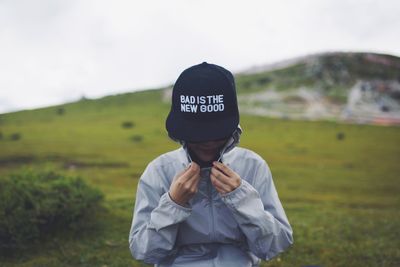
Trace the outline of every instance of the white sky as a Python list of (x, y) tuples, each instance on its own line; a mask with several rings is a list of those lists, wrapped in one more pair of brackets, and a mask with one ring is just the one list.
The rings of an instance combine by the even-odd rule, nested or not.
[(172, 84), (184, 68), (205, 61), (221, 65), (235, 72), (247, 69), (256, 65), (262, 65), (311, 53), (330, 51), (368, 51), (400, 55), (400, 0), (375, 1), (371, 0), (282, 0), (278, 1), (256, 0), (241, 1), (233, 0), (155, 0), (138, 1), (71, 0), (0, 0), (0, 113), (29, 108), (41, 107), (76, 100), (84, 96), (91, 98), (141, 89), (153, 88)]

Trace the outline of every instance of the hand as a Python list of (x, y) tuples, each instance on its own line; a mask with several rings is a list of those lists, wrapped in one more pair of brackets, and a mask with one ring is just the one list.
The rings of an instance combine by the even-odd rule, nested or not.
[(200, 180), (200, 169), (199, 165), (194, 162), (192, 162), (190, 166), (175, 176), (172, 183), (170, 187), (169, 193), (172, 200), (179, 205), (183, 206), (197, 193), (198, 189), (198, 184)]
[(211, 176), (211, 181), (213, 185), (219, 193), (224, 194), (228, 193), (232, 191), (238, 187), (241, 183), (241, 177), (227, 166), (225, 164), (218, 162), (215, 161), (212, 168), (210, 178)]

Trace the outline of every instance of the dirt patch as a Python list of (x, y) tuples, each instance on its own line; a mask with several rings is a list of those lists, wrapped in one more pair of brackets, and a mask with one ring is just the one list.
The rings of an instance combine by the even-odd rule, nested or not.
[(51, 154), (43, 157), (39, 157), (31, 155), (13, 155), (5, 157), (0, 157), (0, 167), (9, 166), (21, 165), (26, 164), (36, 163), (51, 162), (60, 162), (65, 169), (71, 169), (94, 168), (125, 168), (130, 167), (129, 163), (125, 162), (89, 162), (74, 160), (64, 157), (60, 155)]
[(288, 95), (290, 96), (286, 96), (282, 99), (284, 103), (293, 104), (305, 104), (303, 105), (307, 104), (307, 102), (303, 97), (295, 95)]
[(0, 166), (14, 165), (18, 165), (31, 163), (36, 160), (36, 157), (31, 155), (10, 155), (12, 156), (4, 157), (0, 158)]
[(130, 166), (128, 163), (124, 162), (91, 162), (73, 161), (68, 161), (64, 163), (63, 167), (66, 169), (73, 169), (92, 168), (126, 168)]

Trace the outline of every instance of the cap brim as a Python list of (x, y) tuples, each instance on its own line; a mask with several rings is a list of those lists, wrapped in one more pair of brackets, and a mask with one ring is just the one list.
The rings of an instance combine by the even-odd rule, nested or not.
[(194, 122), (190, 120), (185, 119), (180, 113), (176, 113), (170, 112), (167, 118), (166, 123), (166, 128), (170, 136), (176, 139), (184, 141), (193, 142), (203, 142), (221, 139), (230, 136), (239, 125), (239, 120), (237, 116), (228, 117), (220, 120), (210, 121), (198, 121)]

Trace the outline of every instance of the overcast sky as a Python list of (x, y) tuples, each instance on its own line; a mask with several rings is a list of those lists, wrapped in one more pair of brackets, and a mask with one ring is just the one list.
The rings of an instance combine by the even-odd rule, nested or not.
[(41, 107), (76, 100), (82, 97), (96, 98), (106, 95), (163, 86), (173, 83), (182, 70), (190, 66), (205, 61), (218, 64), (236, 72), (258, 65), (262, 65), (312, 53), (331, 51), (368, 51), (400, 55), (400, 0), (375, 1), (369, 0), (282, 0), (278, 1), (190, 0), (103, 1), (99, 0), (0, 0), (0, 113), (29, 108)]

